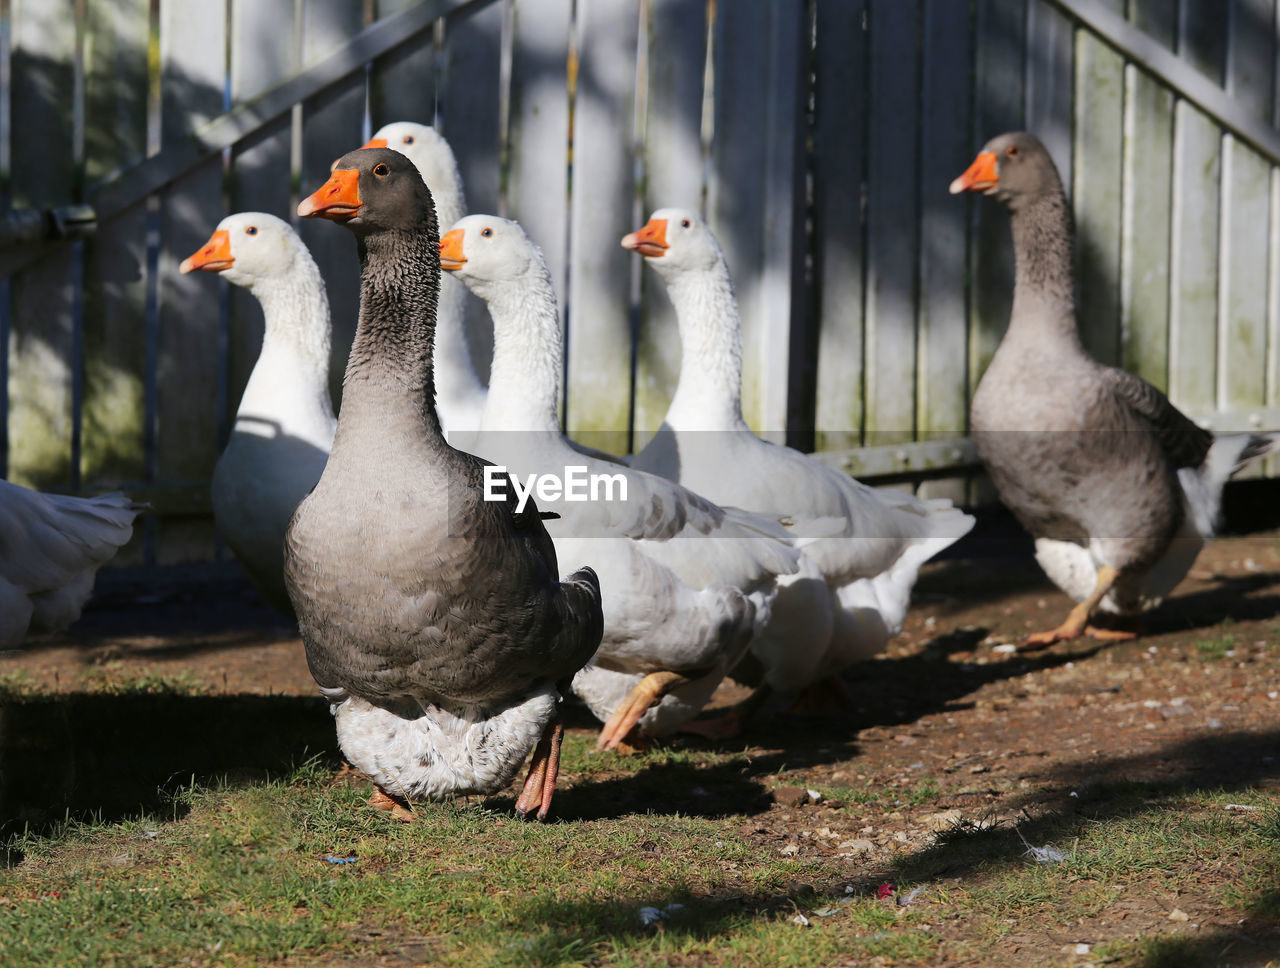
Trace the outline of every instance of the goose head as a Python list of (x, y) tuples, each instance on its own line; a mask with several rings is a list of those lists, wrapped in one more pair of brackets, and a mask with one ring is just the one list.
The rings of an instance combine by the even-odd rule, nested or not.
[(293, 271), (300, 258), (308, 256), (304, 244), (289, 224), (272, 215), (260, 212), (243, 212), (228, 216), (221, 221), (207, 243), (180, 264), (180, 272), (184, 274), (199, 270), (219, 273), (231, 283), (251, 289), (258, 284), (278, 280)]
[(497, 287), (546, 274), (540, 250), (518, 223), (495, 216), (478, 214), (463, 217), (440, 240), (441, 267), (455, 274), (474, 292), (483, 298)]
[(1028, 200), (1060, 190), (1060, 179), (1051, 157), (1039, 139), (1025, 131), (1001, 134), (987, 143), (967, 170), (950, 184), (950, 193), (957, 194), (965, 191), (982, 192), (1016, 211)]
[(360, 237), (388, 231), (423, 232), (435, 236), (435, 216), (432, 198), (415, 165), (401, 153), (387, 148), (367, 149), (362, 148), (347, 153), (333, 163), (329, 179), (298, 205), (297, 214), (303, 217), (328, 219), (345, 225)]
[(703, 270), (712, 268), (723, 258), (720, 247), (709, 227), (693, 210), (682, 208), (664, 208), (654, 211), (644, 227), (623, 237), (621, 243), (623, 247), (641, 253), (652, 267), (665, 276), (683, 270)]
[(424, 124), (406, 121), (389, 123), (378, 130), (363, 148), (389, 148), (403, 154), (412, 161), (429, 187), (436, 193), (443, 191), (457, 191), (461, 188), (456, 161), (451, 148), (445, 139), (436, 129)]

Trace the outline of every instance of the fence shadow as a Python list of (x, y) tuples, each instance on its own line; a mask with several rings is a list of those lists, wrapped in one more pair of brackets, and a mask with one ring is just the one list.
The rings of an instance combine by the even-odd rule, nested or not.
[(337, 762), (335, 735), (327, 704), (320, 698), (241, 696), (186, 696), (162, 691), (156, 694), (74, 694), (58, 698), (6, 699), (0, 703), (0, 832), (9, 833), (26, 828), (39, 833), (68, 815), (87, 815), (107, 822), (163, 809), (175, 789), (223, 778), (251, 782), (285, 773), (316, 754)]

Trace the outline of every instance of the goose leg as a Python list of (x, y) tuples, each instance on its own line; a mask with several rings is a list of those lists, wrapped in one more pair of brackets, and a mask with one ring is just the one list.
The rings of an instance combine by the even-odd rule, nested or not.
[(1022, 645), (1018, 651), (1027, 651), (1042, 648), (1057, 642), (1076, 638), (1088, 631), (1092, 634), (1103, 630), (1095, 630), (1089, 624), (1089, 620), (1098, 605), (1114, 584), (1119, 574), (1118, 570), (1109, 566), (1099, 568), (1094, 590), (1086, 600), (1073, 607), (1064, 622), (1055, 629), (1030, 635)]
[(527, 777), (514, 809), (522, 818), (537, 806), (536, 818), (540, 821), (545, 820), (548, 813), (557, 780), (561, 746), (564, 733), (563, 723), (557, 714), (548, 726), (533, 755)]
[(601, 749), (614, 749), (622, 742), (648, 709), (660, 700), (671, 689), (691, 681), (690, 677), (671, 671), (649, 673), (636, 686), (630, 695), (614, 712), (603, 728), (597, 741), (597, 747)]
[(414, 815), (404, 802), (389, 794), (380, 787), (375, 785), (374, 791), (370, 797), (369, 805), (379, 810), (388, 811), (393, 819), (403, 822), (410, 822), (414, 819)]

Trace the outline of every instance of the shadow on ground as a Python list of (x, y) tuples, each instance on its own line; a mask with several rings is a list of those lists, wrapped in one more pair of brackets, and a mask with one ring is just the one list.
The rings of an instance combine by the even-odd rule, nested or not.
[(285, 773), (316, 754), (337, 759), (334, 726), (326, 704), (321, 698), (242, 696), (194, 696), (159, 694), (73, 694), (52, 698), (0, 700), (0, 832), (9, 833), (26, 828), (38, 833), (65, 817), (88, 814), (105, 822), (156, 810), (168, 803), (171, 792), (192, 783), (220, 779), (252, 781)]

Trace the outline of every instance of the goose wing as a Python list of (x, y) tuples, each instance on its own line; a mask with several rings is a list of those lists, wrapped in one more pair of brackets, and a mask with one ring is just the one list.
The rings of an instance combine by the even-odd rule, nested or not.
[(1136, 375), (1117, 368), (1106, 368), (1104, 372), (1105, 388), (1130, 414), (1148, 427), (1159, 443), (1162, 451), (1175, 468), (1199, 467), (1204, 461), (1214, 440), (1212, 432), (1200, 427), (1178, 410), (1161, 391)]

